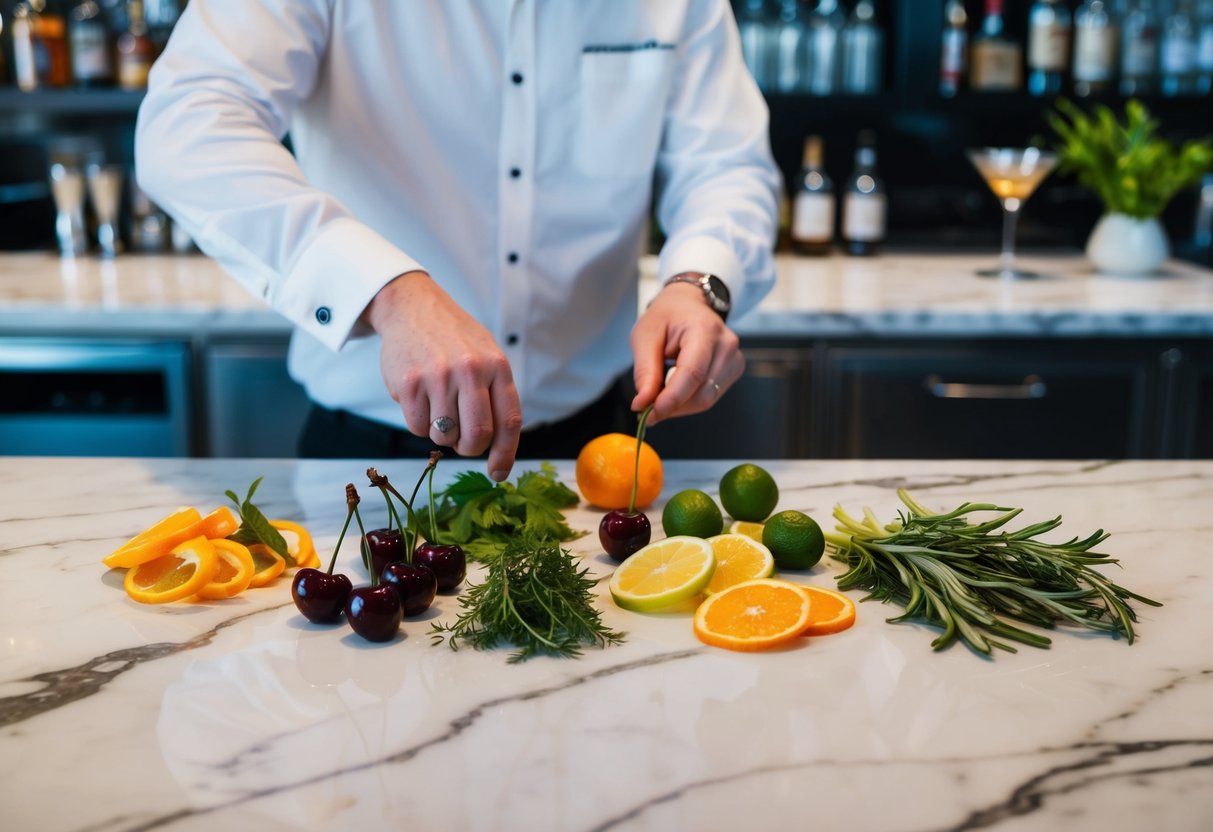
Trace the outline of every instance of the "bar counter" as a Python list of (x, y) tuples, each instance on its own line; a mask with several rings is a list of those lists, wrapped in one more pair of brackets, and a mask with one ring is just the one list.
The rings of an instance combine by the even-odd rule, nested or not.
[[(429, 625), (455, 615), (458, 596), (442, 594), (423, 620), (407, 620), (395, 642), (365, 643), (346, 628), (310, 625), (295, 611), (286, 579), (223, 602), (134, 603), (99, 560), (132, 535), (182, 504), (209, 510), (262, 474), (259, 502), (268, 515), (303, 522), (326, 560), (344, 517), (343, 486), (377, 461), (3, 458), (0, 593), (0, 825), (9, 830), (281, 829), (608, 830), (1077, 830), (1206, 830), (1213, 816), (1213, 562), (1208, 553), (1213, 462), (788, 461), (767, 464), (782, 488), (778, 509), (797, 508), (827, 523), (834, 504), (892, 519), (901, 485), (932, 509), (950, 509), (967, 499), (1024, 507), (1023, 524), (1063, 514), (1057, 541), (1105, 528), (1112, 536), (1100, 549), (1121, 560), (1113, 579), (1165, 606), (1141, 607), (1135, 644), (1089, 633), (1054, 631), (1052, 647), (981, 657), (960, 646), (933, 653), (927, 628), (885, 623), (896, 608), (860, 602), (854, 628), (768, 653), (738, 654), (699, 644), (687, 612), (643, 616), (616, 608), (601, 582), (595, 598), (606, 624), (626, 632), (626, 642), (572, 659), (541, 658), (509, 665), (505, 649), (482, 652), (430, 644)], [(661, 501), (688, 486), (712, 492), (731, 462), (667, 462), (662, 499), (648, 511), (659, 537)], [(569, 547), (596, 578), (613, 570), (591, 533)], [(828, 558), (789, 579), (831, 587), (842, 567)], [(577, 529), (594, 530), (601, 513), (582, 504), (567, 515)], [(397, 482), (412, 482), (421, 463), (380, 465)], [(338, 557), (338, 568), (353, 574), (354, 546)], [(466, 463), (442, 463), (439, 486)], [(561, 478), (572, 485), (572, 463), (557, 461)], [(364, 499), (369, 517), (383, 507)]]
[[(732, 322), (739, 335), (762, 338), (879, 337), (1099, 337), (1213, 337), (1213, 270), (1171, 260), (1155, 275), (1131, 277), (1095, 274), (1087, 260), (1076, 254), (1022, 257), (1023, 264), (1045, 275), (1039, 280), (1010, 281), (977, 277), (975, 272), (997, 262), (994, 254), (916, 254), (892, 252), (873, 258), (776, 256), (777, 285), (758, 307)], [(108, 262), (93, 258), (61, 259), (49, 254), (0, 254), (0, 335), (180, 335), (287, 334), (289, 324), (244, 290), (209, 258), (130, 255)], [(641, 306), (655, 291), (656, 258), (641, 260)]]

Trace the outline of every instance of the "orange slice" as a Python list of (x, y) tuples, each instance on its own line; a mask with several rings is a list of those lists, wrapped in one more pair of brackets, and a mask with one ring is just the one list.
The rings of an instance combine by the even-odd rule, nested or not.
[(223, 599), (235, 596), (248, 587), (254, 575), (254, 564), (253, 557), (246, 546), (231, 540), (221, 538), (210, 540), (216, 555), (216, 567), (211, 580), (197, 591), (197, 595), (202, 598), (211, 599)]
[(286, 563), (283, 558), (267, 546), (259, 543), (255, 543), (248, 546), (254, 565), (254, 573), (248, 587), (254, 588), (266, 586), (279, 576), (286, 569)]
[(808, 585), (798, 585), (800, 589), (809, 595), (811, 608), (810, 622), (801, 635), (808, 636), (825, 635), (840, 632), (852, 626), (855, 622), (856, 610), (854, 603), (845, 595), (834, 590)]
[(319, 557), (315, 551), (311, 534), (301, 525), (291, 521), (274, 519), (269, 521), (271, 526), (278, 530), (286, 542), (288, 551), (298, 567), (316, 567), (319, 563)]
[(124, 579), (124, 587), (130, 597), (141, 603), (152, 604), (167, 603), (192, 596), (210, 581), (215, 571), (216, 557), (214, 546), (204, 537), (195, 537), (174, 547), (170, 553), (130, 568)]
[(697, 608), (693, 625), (696, 636), (704, 643), (737, 651), (751, 652), (773, 648), (793, 641), (804, 631), (810, 620), (811, 612), (810, 596), (796, 585), (783, 581), (768, 579), (757, 579), (736, 584), (710, 596)]
[(236, 531), (240, 524), (232, 511), (226, 507), (216, 509), (204, 517), (193, 507), (179, 509), (129, 541), (104, 559), (102, 563), (111, 568), (130, 568), (168, 554), (178, 545), (195, 537), (222, 538)]

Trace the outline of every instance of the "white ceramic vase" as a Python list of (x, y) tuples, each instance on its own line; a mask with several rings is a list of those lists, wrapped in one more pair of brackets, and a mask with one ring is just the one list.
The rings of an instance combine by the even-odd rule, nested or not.
[(1156, 270), (1169, 256), (1169, 245), (1166, 235), (1158, 218), (1140, 219), (1117, 213), (1107, 213), (1098, 221), (1087, 242), (1086, 253), (1098, 271), (1111, 274), (1134, 275), (1148, 274)]

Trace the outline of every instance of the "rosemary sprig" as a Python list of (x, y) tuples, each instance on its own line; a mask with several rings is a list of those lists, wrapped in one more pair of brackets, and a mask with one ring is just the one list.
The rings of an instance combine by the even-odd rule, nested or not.
[(621, 642), (624, 634), (609, 629), (601, 623), (599, 611), (593, 606), (591, 590), (596, 583), (554, 539), (525, 535), (507, 542), (499, 556), (488, 561), (484, 582), (471, 586), (458, 598), (461, 611), (452, 624), (432, 624), (431, 635), (436, 644), (446, 640), (454, 650), (464, 643), (480, 650), (511, 644), (518, 649), (507, 660), (513, 664), (542, 654), (570, 657), (580, 656), (583, 646), (604, 646)]
[[(1101, 529), (1083, 539), (1073, 538), (1064, 543), (1046, 543), (1037, 537), (1062, 525), (1060, 516), (1010, 532), (1002, 529), (1023, 510), (984, 503), (964, 503), (946, 514), (934, 514), (900, 488), (898, 495), (907, 508), (897, 522), (882, 526), (868, 509), (862, 519), (850, 516), (839, 505), (834, 511), (839, 533), (826, 533), (835, 559), (846, 563), (850, 569), (838, 578), (839, 589), (864, 588), (870, 598), (903, 606), (904, 613), (889, 622), (920, 621), (943, 629), (931, 645), (938, 651), (959, 638), (977, 652), (988, 655), (993, 648), (1016, 652), (1004, 639), (1046, 649), (1051, 639), (1015, 625), (1022, 624), (1051, 629), (1063, 622), (1116, 636), (1123, 633), (1130, 645), (1135, 637), (1133, 622), (1137, 620), (1128, 599), (1159, 607), (1160, 603), (1123, 588), (1090, 567), (1094, 564), (1113, 564), (1119, 561), (1092, 550), (1110, 536)], [(977, 524), (966, 519), (975, 512), (999, 512), (994, 518)]]

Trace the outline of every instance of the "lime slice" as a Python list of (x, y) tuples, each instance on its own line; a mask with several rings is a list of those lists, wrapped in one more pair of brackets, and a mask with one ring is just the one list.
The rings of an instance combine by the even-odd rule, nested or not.
[(703, 591), (710, 581), (716, 565), (712, 547), (705, 539), (687, 536), (674, 536), (651, 543), (629, 557), (617, 568), (609, 583), (609, 589), (616, 603), (624, 609), (641, 612), (653, 612), (687, 601)]
[(735, 520), (729, 527), (729, 533), (743, 535), (761, 543), (764, 524), (760, 522), (755, 522), (739, 520)]
[(708, 542), (712, 547), (716, 562), (716, 567), (707, 589), (708, 594), (715, 593), (739, 583), (750, 580), (769, 577), (775, 572), (775, 559), (767, 547), (745, 535), (729, 533), (708, 538)]

